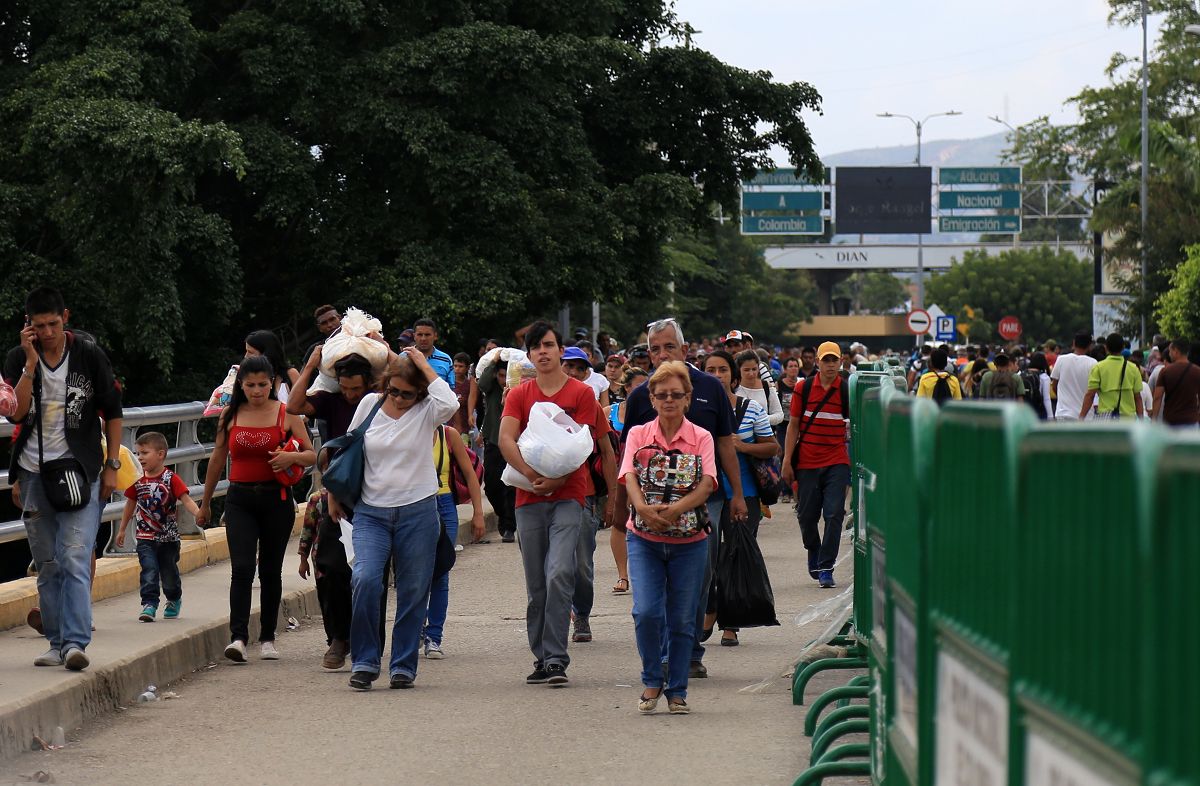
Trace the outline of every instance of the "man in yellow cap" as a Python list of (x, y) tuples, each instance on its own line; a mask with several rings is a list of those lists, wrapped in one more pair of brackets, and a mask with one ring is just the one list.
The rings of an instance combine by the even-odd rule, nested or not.
[[(849, 396), (839, 372), (843, 351), (838, 344), (826, 341), (819, 346), (817, 352), (817, 374), (810, 376), (793, 396), (790, 407), (790, 419), (784, 445), (783, 479), (790, 486), (795, 482), (798, 520), (808, 557), (808, 568), (811, 577), (818, 580), (821, 587), (834, 588), (833, 570), (838, 554), (844, 515), (845, 497), (850, 481), (850, 463), (846, 442), (849, 431)], [(818, 528), (822, 516), (825, 521), (823, 537)]]

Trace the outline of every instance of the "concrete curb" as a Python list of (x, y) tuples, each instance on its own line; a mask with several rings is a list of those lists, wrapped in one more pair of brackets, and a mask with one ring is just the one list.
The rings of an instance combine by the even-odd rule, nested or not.
[[(104, 665), (80, 673), (77, 681), (67, 685), (50, 688), (0, 708), (0, 757), (8, 758), (30, 749), (34, 735), (50, 741), (58, 725), (68, 730), (78, 727), (82, 722), (129, 704), (150, 685), (164, 686), (221, 659), (229, 638), (229, 616), (202, 624), (161, 643)], [(284, 621), (290, 616), (301, 619), (306, 616), (317, 617), (320, 613), (314, 586), (284, 594), (279, 617)], [(250, 623), (250, 641), (256, 641), (260, 632), (260, 609), (256, 606), (252, 611)]]

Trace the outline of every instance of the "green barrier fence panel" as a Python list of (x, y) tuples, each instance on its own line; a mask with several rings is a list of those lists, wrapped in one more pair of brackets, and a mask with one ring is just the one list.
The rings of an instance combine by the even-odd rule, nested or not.
[[(1162, 430), (1132, 422), (1045, 426), (1027, 433), (1021, 446), (1018, 497), (1035, 505), (1036, 515), (1019, 516), (1015, 574), (1019, 636), (1014, 640), (1011, 662), (1014, 715), (1011, 766), (1029, 784), (1047, 783), (1066, 776), (1082, 782), (1134, 786), (1139, 783), (1144, 731), (1140, 705), (1143, 673), (1150, 661), (1141, 656), (1154, 645), (1145, 624), (1142, 605), (1149, 555), (1150, 498)], [(1077, 485), (1047, 493), (1046, 477), (1069, 478)]]
[(933, 719), (928, 707), (923, 714), (918, 711), (918, 704), (931, 698), (932, 673), (920, 673), (919, 663), (932, 664), (932, 658), (919, 658), (919, 649), (931, 646), (926, 597), (928, 562), (928, 501), (927, 475), (932, 457), (938, 407), (930, 398), (912, 398), (894, 390), (885, 390), (883, 397), (886, 472), (881, 475), (882, 503), (886, 510), (889, 545), (885, 570), (889, 612), (888, 639), (889, 673), (891, 681), (886, 690), (889, 713), (886, 719), (886, 771), (888, 782), (911, 786), (930, 782), (932, 770), (932, 745), (920, 746), (920, 740), (931, 738), (932, 729), (920, 727), (919, 718)]
[(930, 499), (928, 612), (934, 645), (919, 653), (918, 673), (934, 674), (932, 700), (918, 704), (927, 717), (920, 719), (919, 728), (935, 728), (932, 783), (938, 786), (973, 782), (1005, 786), (1009, 781), (1010, 694), (1008, 674), (1014, 627), (1017, 521), (1027, 513), (1017, 499), (1017, 457), (1021, 438), (1037, 421), (1031, 407), (1013, 403), (951, 402), (938, 413), (933, 461), (928, 478), (929, 488), (951, 490), (952, 495)]
[(1200, 437), (1174, 437), (1163, 449), (1160, 458), (1151, 535), (1151, 562), (1145, 574), (1150, 590), (1145, 596), (1145, 616), (1155, 644), (1150, 667), (1146, 669), (1144, 704), (1146, 751), (1144, 760), (1145, 784), (1200, 785), (1200, 745), (1197, 740), (1200, 727), (1200, 671), (1197, 667), (1197, 655), (1200, 651), (1200, 497)]

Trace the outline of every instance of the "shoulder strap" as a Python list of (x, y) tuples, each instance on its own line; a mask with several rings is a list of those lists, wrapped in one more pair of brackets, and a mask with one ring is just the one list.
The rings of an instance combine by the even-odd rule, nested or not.
[[(813, 410), (812, 415), (804, 423), (802, 430), (797, 439), (797, 450), (795, 454), (797, 462), (799, 455), (799, 448), (810, 428), (819, 413), (832, 396), (833, 392), (839, 387), (836, 383), (831, 385), (827, 390), (823, 398)], [(812, 385), (807, 385), (804, 397), (802, 404), (802, 408), (806, 408), (808, 404), (808, 397), (811, 392)], [(842, 396), (843, 401), (842, 405), (843, 417), (848, 417), (846, 400), (846, 396)], [(802, 411), (801, 418), (805, 417)], [(815, 379), (815, 375), (810, 380)]]
[(1118, 398), (1115, 410), (1119, 415), (1121, 408), (1121, 404), (1123, 393), (1123, 380), (1128, 362), (1130, 362), (1122, 358), (1122, 366), (1118, 386)]
[(286, 415), (286, 407), (284, 403), (280, 402), (279, 413), (279, 417), (277, 425), (282, 434)]
[(445, 460), (446, 446), (445, 425), (443, 424), (437, 429), (439, 452), (437, 467), (437, 475), (440, 481), (442, 469)]
[(735, 418), (734, 429), (735, 433), (740, 429), (740, 425), (748, 408), (749, 399), (744, 397), (739, 396), (737, 407), (735, 411)]
[(1171, 396), (1180, 383), (1185, 379), (1192, 369), (1194, 364), (1190, 361), (1188, 361), (1188, 366), (1180, 376), (1179, 380), (1169, 390), (1165, 390), (1167, 397)]
[(36, 413), (36, 424), (38, 444), (38, 459), (39, 473), (44, 462), (43, 453), (43, 409), (41, 400), (42, 376), (41, 368), (42, 362), (39, 354), (38, 362), (35, 368), (35, 378), (32, 382), (32, 392)]

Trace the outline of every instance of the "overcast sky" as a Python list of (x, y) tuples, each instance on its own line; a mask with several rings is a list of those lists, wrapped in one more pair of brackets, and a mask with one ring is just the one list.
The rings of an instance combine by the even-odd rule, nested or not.
[[(771, 71), (777, 81), (808, 81), (822, 94), (824, 114), (807, 116), (820, 156), (854, 149), (912, 144), (916, 134), (909, 121), (875, 117), (884, 111), (918, 117), (954, 109), (964, 115), (930, 120), (924, 140), (976, 138), (1004, 130), (987, 117), (1004, 114), (1014, 127), (1046, 114), (1056, 124), (1075, 122), (1074, 108), (1063, 103), (1085, 86), (1105, 83), (1104, 69), (1115, 51), (1141, 57), (1141, 28), (1108, 27), (1106, 0), (965, 0), (926, 0), (916, 3), (875, 0), (753, 0), (736, 4), (724, 0), (676, 0), (677, 15), (700, 31), (693, 42), (726, 62), (746, 69)], [(1157, 25), (1151, 15), (1151, 36)]]

